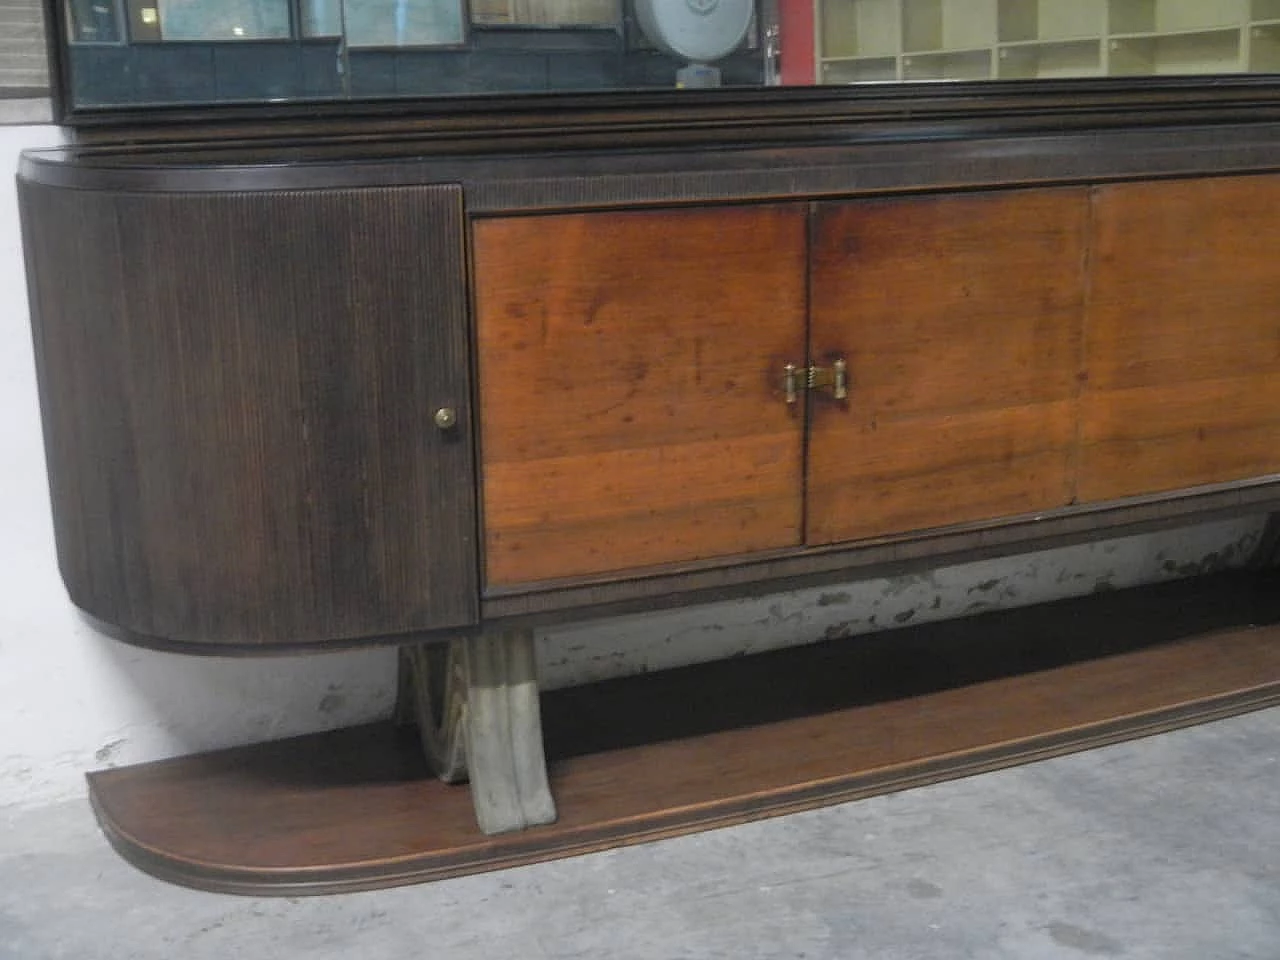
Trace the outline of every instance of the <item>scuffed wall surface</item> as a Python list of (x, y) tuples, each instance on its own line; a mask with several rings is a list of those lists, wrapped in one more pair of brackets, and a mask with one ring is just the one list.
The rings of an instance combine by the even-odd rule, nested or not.
[(542, 685), (547, 689), (718, 658), (929, 622), (1233, 568), (1246, 563), (1257, 547), (1262, 526), (1256, 517), (1111, 541), (1080, 545), (1024, 556), (977, 562), (914, 575), (790, 592), (767, 598), (719, 603), (689, 610), (664, 611), (562, 628), (538, 637)]

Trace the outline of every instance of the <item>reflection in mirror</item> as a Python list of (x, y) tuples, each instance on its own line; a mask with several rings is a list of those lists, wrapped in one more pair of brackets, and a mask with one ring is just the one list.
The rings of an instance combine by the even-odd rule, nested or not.
[(74, 107), (301, 101), (687, 87), (831, 84), (859, 85), (895, 82), (1280, 72), (1280, 0), (64, 0)]
[(464, 15), (458, 0), (441, 3), (409, 2), (396, 0), (302, 0), (300, 8), (303, 34), (309, 37), (344, 37), (349, 47), (374, 47), (461, 46), (466, 38)]
[(1016, 79), (1104, 76), (1181, 75), (1276, 71), (1280, 64), (1280, 0), (819, 0), (817, 80), (828, 84), (886, 81)]
[(543, 0), (471, 0), (470, 11), (472, 23), (489, 25), (517, 25), (550, 27), (583, 26), (613, 27), (621, 21), (622, 13), (619, 0), (562, 0), (558, 2)]
[(288, 38), (290, 30), (288, 0), (160, 0), (153, 8), (148, 3), (138, 4), (140, 20), (155, 29), (144, 39), (193, 42), (221, 40), (276, 39)]
[(123, 39), (121, 25), (123, 19), (119, 9), (119, 0), (72, 0), (68, 5), (68, 29), (70, 41), (75, 44), (100, 43), (118, 43)]

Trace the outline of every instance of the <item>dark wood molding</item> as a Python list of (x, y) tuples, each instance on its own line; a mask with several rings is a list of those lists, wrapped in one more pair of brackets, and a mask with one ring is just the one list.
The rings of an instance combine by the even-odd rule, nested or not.
[(532, 211), (875, 195), (884, 193), (1108, 182), (1122, 180), (1258, 173), (1280, 170), (1280, 121), (1083, 133), (1057, 130), (1030, 135), (924, 139), (912, 142), (852, 138), (849, 142), (682, 150), (618, 151), (616, 142), (577, 152), (538, 152), (449, 156), (410, 141), (234, 147), (216, 150), (201, 146), (68, 147), (25, 152), (19, 170), (29, 181), (73, 189), (148, 192), (241, 192), (454, 183), (464, 186), (468, 213), (476, 215)]
[(531, 137), (568, 147), (583, 137), (604, 136), (627, 146), (695, 146), (726, 142), (781, 142), (819, 138), (843, 138), (860, 131), (931, 130), (933, 136), (978, 135), (1013, 131), (1085, 129), (1277, 119), (1280, 114), (1280, 83), (1269, 75), (1223, 75), (1207, 77), (1127, 77), (842, 86), (735, 88), (712, 90), (613, 90), (579, 93), (487, 94), (396, 99), (75, 109), (64, 102), (60, 122), (77, 127), (86, 142), (168, 143), (278, 141), (404, 137), (443, 144), (463, 140), (493, 151)]

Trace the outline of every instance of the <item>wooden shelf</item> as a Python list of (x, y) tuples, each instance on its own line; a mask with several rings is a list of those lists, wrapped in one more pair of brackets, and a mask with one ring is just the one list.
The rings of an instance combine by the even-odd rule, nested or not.
[(1222, 30), (1201, 32), (1165, 34), (1113, 39), (1110, 46), (1110, 73), (1114, 75), (1207, 74), (1233, 72), (1238, 69), (1240, 54), (1239, 30)]
[(1053, 0), (1000, 0), (998, 21), (998, 38), (1000, 42), (1073, 40), (1099, 37), (1106, 13), (1106, 0), (1074, 0), (1064, 3)]
[(913, 787), (1156, 733), (1280, 703), (1280, 585), (1272, 574), (1236, 574), (1126, 591), (570, 689), (542, 697), (552, 784), (562, 816), (556, 824), (492, 838), (478, 833), (466, 789), (443, 785), (427, 776), (412, 732), (379, 725), (91, 774), (90, 795), (107, 835), (122, 854), (144, 870), (175, 882), (223, 892), (284, 895), (331, 893), (430, 880), (638, 843)]
[(1255, 25), (1251, 30), (1249, 48), (1249, 72), (1262, 73), (1280, 73), (1280, 22)]
[(992, 73), (992, 55), (990, 49), (978, 49), (908, 54), (902, 58), (902, 78), (909, 80), (959, 80), (988, 79)]
[(822, 83), (840, 84), (896, 81), (898, 77), (898, 61), (896, 57), (864, 57), (856, 58), (835, 59), (824, 61)]
[[(822, 0), (818, 29), (819, 81), (849, 83), (892, 80), (982, 79), (993, 76), (1004, 79), (1092, 76), (1183, 75), (1276, 71), (1280, 66), (1272, 27), (1280, 21), (1280, 0)], [(852, 57), (880, 59), (876, 66), (835, 66), (836, 61)]]
[(997, 7), (996, 0), (972, 0), (964, 5), (942, 0), (902, 0), (902, 40), (904, 53), (958, 51), (989, 45), (990, 39), (996, 33)]
[(832, 0), (821, 5), (819, 31), (828, 42), (825, 53), (828, 59), (856, 57), (869, 57), (896, 56), (902, 46), (898, 0), (864, 0), (855, 4), (849, 0)]
[(998, 51), (997, 76), (1002, 79), (1020, 79), (1103, 75), (1103, 53), (1100, 40), (1078, 40), (1073, 41), (1043, 41), (1032, 43), (1002, 45)]
[(1109, 31), (1112, 35), (1127, 32), (1168, 34), (1200, 32), (1224, 28), (1238, 28), (1251, 18), (1247, 0), (1111, 0)]

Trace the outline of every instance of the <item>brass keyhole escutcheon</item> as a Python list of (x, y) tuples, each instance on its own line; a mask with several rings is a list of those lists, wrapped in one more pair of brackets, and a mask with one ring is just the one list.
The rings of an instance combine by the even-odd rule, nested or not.
[(458, 419), (458, 415), (456, 409), (449, 407), (441, 407), (434, 412), (433, 421), (436, 427), (442, 431), (451, 429), (456, 426)]

